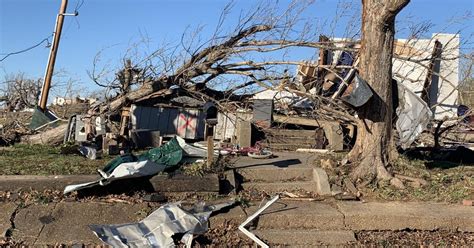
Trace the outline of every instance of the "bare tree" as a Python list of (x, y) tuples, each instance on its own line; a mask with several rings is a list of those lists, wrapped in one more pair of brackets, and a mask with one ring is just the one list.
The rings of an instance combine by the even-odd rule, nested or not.
[[(372, 181), (377, 180), (388, 180), (400, 187), (404, 186), (387, 169), (392, 161), (393, 142), (392, 111), (392, 80), (394, 76), (403, 80), (413, 80), (408, 76), (393, 68), (393, 59), (408, 62), (441, 78), (448, 84), (453, 84), (453, 91), (449, 94), (455, 94), (458, 87), (426, 64), (433, 60), (430, 50), (427, 56), (415, 56), (410, 49), (407, 53), (394, 54), (395, 19), (398, 13), (408, 4), (410, 0), (362, 0), (362, 19), (361, 32), (357, 31), (358, 23), (353, 20), (351, 27), (346, 28), (346, 38), (320, 40), (318, 30), (308, 22), (301, 25), (300, 14), (312, 1), (293, 1), (282, 14), (267, 2), (242, 15), (232, 31), (224, 32), (222, 26), (232, 4), (227, 6), (220, 17), (215, 33), (207, 40), (199, 36), (200, 27), (184, 35), (179, 45), (166, 44), (149, 54), (141, 56), (128, 56), (133, 58), (128, 68), (143, 68), (137, 75), (140, 79), (136, 89), (121, 92), (93, 111), (99, 114), (115, 112), (135, 101), (146, 99), (166, 92), (172, 87), (177, 87), (195, 97), (207, 101), (212, 101), (225, 110), (227, 105), (247, 99), (252, 95), (246, 89), (252, 88), (285, 91), (310, 100), (316, 105), (310, 117), (321, 119), (330, 119), (357, 124), (357, 142), (348, 157), (352, 167), (351, 177), (355, 180)], [(374, 92), (374, 97), (366, 104), (356, 111), (346, 106), (336, 97), (329, 97), (312, 92), (306, 86), (315, 84), (311, 82), (301, 87), (287, 71), (297, 66), (312, 66), (318, 71), (333, 73), (337, 79), (346, 85), (350, 83), (338, 74), (338, 70), (357, 69), (361, 77), (367, 81)], [(359, 55), (359, 63), (351, 65), (319, 64), (313, 61), (294, 61), (283, 55), (281, 59), (274, 57), (265, 60), (264, 55), (274, 52), (286, 54), (295, 48), (313, 48), (315, 53), (307, 57), (314, 58), (318, 49), (335, 52), (346, 51)], [(432, 26), (428, 22), (410, 26), (411, 35), (405, 44), (411, 44)], [(106, 70), (98, 69), (95, 59), (91, 77), (96, 82), (106, 74)], [(111, 77), (104, 86), (109, 88), (111, 84), (122, 85), (117, 77)], [(437, 60), (452, 60), (457, 58), (443, 54)], [(212, 85), (222, 85), (224, 81), (228, 87), (217, 90)], [(120, 72), (127, 70), (127, 66), (122, 66)]]
[(5, 105), (7, 111), (16, 111), (21, 110), (25, 108), (30, 108), (35, 106), (38, 102), (42, 83), (42, 79), (33, 79), (27, 78), (23, 73), (19, 73), (15, 75), (7, 75), (4, 80), (0, 89), (3, 93)]
[(474, 51), (469, 54), (465, 54), (462, 58), (461, 67), (461, 76), (460, 95), (459, 93), (460, 99), (460, 103), (468, 106), (474, 109)]
[[(294, 47), (344, 49), (340, 47), (330, 47), (327, 43), (315, 41), (318, 35), (310, 32), (300, 32), (295, 34), (295, 28), (298, 23), (301, 12), (313, 1), (293, 1), (283, 13), (277, 13), (276, 7), (265, 3), (258, 5), (251, 13), (243, 14), (232, 32), (226, 33), (221, 29), (232, 4), (228, 5), (222, 13), (214, 34), (211, 38), (202, 42), (198, 34), (200, 29), (184, 35), (180, 47), (174, 46), (165, 46), (142, 58), (134, 58), (133, 67), (145, 68), (148, 73), (141, 73), (142, 79), (138, 89), (115, 97), (100, 109), (101, 113), (117, 110), (124, 105), (150, 95), (160, 90), (165, 90), (174, 85), (198, 97), (219, 102), (245, 99), (246, 95), (238, 94), (255, 85), (262, 89), (279, 87), (289, 76), (282, 73), (285, 68), (308, 64), (301, 61), (262, 59), (255, 61), (252, 56), (257, 53), (264, 54), (289, 49)], [(236, 76), (241, 76), (246, 81), (235, 84), (224, 91), (214, 89), (210, 86), (221, 80), (225, 79), (228, 85)], [(107, 70), (100, 69), (96, 66), (99, 62), (95, 58), (93, 68), (90, 73), (92, 79), (97, 82), (107, 74)], [(341, 110), (337, 114), (347, 119), (355, 119), (352, 115), (342, 110), (324, 105), (322, 111)], [(118, 82), (117, 77), (107, 80), (101, 80), (109, 83), (99, 85), (106, 87)], [(295, 90), (301, 96), (317, 98), (317, 96)], [(340, 67), (326, 66), (326, 70), (335, 70)], [(312, 28), (303, 24), (302, 30), (307, 30)], [(345, 40), (336, 43), (345, 44)], [(325, 99), (326, 103), (332, 99)]]
[(400, 185), (394, 181), (400, 181), (395, 178), (387, 171), (386, 167), (392, 161), (390, 149), (393, 147), (392, 140), (392, 108), (393, 104), (392, 99), (393, 95), (392, 88), (392, 65), (393, 49), (395, 30), (395, 19), (397, 15), (409, 2), (409, 0), (385, 0), (381, 1), (373, 0), (362, 0), (362, 31), (360, 55), (360, 64), (359, 73), (369, 84), (375, 93), (373, 97), (357, 112), (360, 118), (356, 144), (349, 157), (351, 161), (360, 161), (357, 167), (353, 170), (352, 175), (353, 179), (372, 180), (375, 178), (386, 180), (392, 180), (393, 184)]

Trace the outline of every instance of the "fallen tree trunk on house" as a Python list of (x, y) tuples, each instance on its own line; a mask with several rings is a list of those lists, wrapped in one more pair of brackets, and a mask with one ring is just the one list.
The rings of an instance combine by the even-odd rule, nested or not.
[(31, 144), (35, 144), (52, 145), (50, 146), (58, 145), (62, 143), (63, 143), (64, 136), (68, 125), (66, 124), (62, 124), (57, 127), (32, 135), (28, 135), (21, 137), (21, 141), (22, 143)]

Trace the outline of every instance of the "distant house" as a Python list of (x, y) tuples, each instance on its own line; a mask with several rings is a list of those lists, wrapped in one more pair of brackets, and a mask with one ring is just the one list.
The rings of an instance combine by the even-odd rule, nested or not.
[(79, 97), (79, 96), (74, 98), (56, 97), (55, 97), (52, 104), (55, 105), (62, 106), (74, 104), (83, 103), (87, 103), (92, 104), (98, 101), (98, 99), (96, 98), (89, 98)]

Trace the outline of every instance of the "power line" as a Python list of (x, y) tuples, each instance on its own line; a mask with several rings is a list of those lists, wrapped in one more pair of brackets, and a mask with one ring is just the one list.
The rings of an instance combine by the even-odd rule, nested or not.
[[(80, 24), (77, 17), (79, 14), (79, 9), (83, 6), (84, 2), (84, 0), (77, 0), (76, 5), (73, 12), (75, 14), (74, 19), (77, 25), (77, 28), (80, 29)], [(68, 33), (69, 30), (72, 24), (70, 21), (66, 28), (64, 32), (64, 34)]]
[[(33, 49), (41, 45), (42, 43), (47, 42), (48, 42), (49, 45), (49, 38), (50, 38), (54, 35), (50, 35), (42, 40), (38, 43), (32, 46), (22, 50), (5, 54), (5, 53), (0, 54), (5, 56), (0, 59), (0, 62), (2, 62), (7, 58), (12, 55), (15, 55), (23, 53)], [(76, 13), (77, 14), (79, 10), (83, 5), (84, 4), (84, 0), (78, 0), (75, 7), (74, 13)], [(76, 18), (75, 20), (78, 26), (79, 29), (80, 27), (80, 25)], [(66, 32), (68, 29), (67, 27), (67, 29)]]
[(76, 5), (75, 10), (74, 12), (78, 12), (78, 11), (82, 6), (84, 4), (84, 0), (80, 0), (82, 1), (80, 3), (79, 0), (78, 1)]
[(80, 25), (78, 20), (77, 17), (79, 13), (79, 9), (83, 6), (84, 2), (84, 0), (78, 0), (76, 5), (75, 8), (74, 12), (76, 15), (74, 19), (78, 27), (78, 29), (80, 29)]
[(32, 46), (22, 50), (1, 55), (6, 55), (0, 59), (0, 62), (4, 61), (7, 58), (12, 55), (15, 55), (26, 52), (35, 48), (41, 45), (42, 43), (47, 42), (48, 42), (49, 45), (49, 38), (53, 36), (51, 35), (42, 40), (38, 43)]

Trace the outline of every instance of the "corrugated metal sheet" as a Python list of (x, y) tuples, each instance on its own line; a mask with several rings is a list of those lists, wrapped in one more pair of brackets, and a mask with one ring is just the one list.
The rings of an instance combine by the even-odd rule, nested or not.
[(183, 138), (190, 139), (200, 139), (204, 138), (204, 132), (205, 124), (204, 115), (201, 110), (190, 108), (176, 108), (154, 107), (150, 107), (131, 105), (131, 114), (132, 130), (142, 129), (155, 130), (159, 130), (162, 136), (171, 135), (177, 135)]

